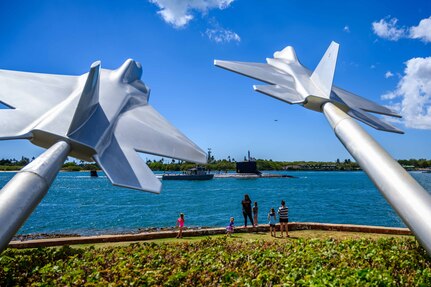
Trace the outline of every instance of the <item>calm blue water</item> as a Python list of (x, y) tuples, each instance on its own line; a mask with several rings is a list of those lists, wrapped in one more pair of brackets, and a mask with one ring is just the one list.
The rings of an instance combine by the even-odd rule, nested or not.
[[(77, 233), (81, 235), (134, 231), (139, 228), (154, 227), (167, 227), (174, 226), (179, 213), (184, 212), (187, 226), (226, 226), (231, 216), (235, 217), (236, 226), (242, 225), (241, 201), (247, 192), (253, 201), (257, 201), (259, 205), (259, 223), (266, 223), (267, 213), (271, 207), (277, 208), (282, 198), (287, 201), (290, 221), (304, 221), (330, 223), (361, 224), (397, 227), (405, 226), (363, 172), (288, 172), (299, 178), (235, 179), (215, 179), (208, 181), (164, 181), (161, 194), (151, 194), (112, 186), (106, 177), (91, 178), (88, 173), (76, 173), (62, 172), (58, 176), (48, 193), (19, 232), (23, 234), (34, 233)], [(431, 174), (419, 173), (411, 173), (427, 190), (431, 192)], [(11, 173), (0, 173), (0, 188), (15, 174)]]

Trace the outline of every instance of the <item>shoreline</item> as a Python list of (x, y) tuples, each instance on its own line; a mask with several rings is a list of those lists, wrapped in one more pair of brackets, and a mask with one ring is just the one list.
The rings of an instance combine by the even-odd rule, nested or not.
[[(141, 241), (166, 238), (174, 238), (177, 234), (177, 228), (170, 227), (163, 230), (153, 229), (144, 230), (138, 233), (132, 233), (112, 234), (88, 236), (73, 236), (62, 236), (62, 234), (51, 235), (56, 237), (31, 239), (23, 235), (22, 240), (12, 240), (9, 244), (8, 248), (31, 248), (57, 246), (83, 244), (89, 244), (115, 242), (124, 242)], [(407, 228), (398, 228), (378, 226), (343, 224), (317, 223), (310, 222), (288, 222), (289, 231), (313, 230), (369, 233), (393, 235), (412, 235), (411, 231)], [(226, 233), (226, 227), (206, 227), (204, 228), (189, 228), (183, 230), (183, 237), (203, 236), (207, 236)], [(234, 233), (269, 232), (269, 224), (264, 224), (257, 227), (236, 227)], [(277, 230), (279, 230), (279, 225), (276, 226)]]

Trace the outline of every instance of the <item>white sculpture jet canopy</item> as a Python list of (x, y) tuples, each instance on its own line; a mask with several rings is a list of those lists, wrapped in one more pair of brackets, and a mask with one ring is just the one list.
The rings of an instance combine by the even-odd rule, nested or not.
[(390, 132), (403, 133), (402, 131), (391, 125), (368, 113), (368, 112), (397, 117), (401, 117), (389, 109), (333, 85), (333, 80), (338, 52), (339, 44), (332, 42), (323, 57), (314, 71), (312, 72), (300, 63), (293, 48), (289, 46), (282, 50), (274, 53), (274, 58), (266, 58), (267, 63), (253, 63), (215, 60), (214, 64), (219, 67), (256, 79), (271, 84), (262, 86), (253, 86), (254, 90), (291, 104), (300, 104), (309, 109), (321, 112), (323, 104), (327, 102), (332, 102), (352, 117), (376, 129)]
[(206, 163), (206, 153), (202, 150), (159, 114), (148, 102), (150, 91), (140, 79), (142, 72), (141, 64), (130, 59), (116, 70), (101, 69), (100, 61), (93, 63), (89, 72), (80, 76), (69, 76), (0, 70), (0, 102), (10, 108), (0, 110), (0, 140), (11, 139), (28, 139), (36, 145), (47, 148), (61, 140), (68, 142), (73, 147), (69, 155), (87, 161), (95, 160), (100, 166), (114, 185), (159, 193), (161, 188), (161, 183), (139, 156), (137, 152), (141, 152), (200, 163)]

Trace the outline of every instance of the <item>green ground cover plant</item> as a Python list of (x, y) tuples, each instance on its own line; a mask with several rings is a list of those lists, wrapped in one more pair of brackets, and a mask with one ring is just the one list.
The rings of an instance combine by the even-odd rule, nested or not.
[(152, 242), (134, 243), (124, 246), (111, 246), (100, 248), (89, 247), (79, 248), (64, 247), (60, 248), (19, 249), (8, 249), (0, 255), (0, 286), (283, 286), (431, 286), (431, 271), (430, 260), (421, 246), (412, 238), (346, 239), (285, 239), (272, 241), (264, 240), (245, 240), (235, 237), (229, 238), (221, 237), (189, 242), (185, 241), (156, 243)]

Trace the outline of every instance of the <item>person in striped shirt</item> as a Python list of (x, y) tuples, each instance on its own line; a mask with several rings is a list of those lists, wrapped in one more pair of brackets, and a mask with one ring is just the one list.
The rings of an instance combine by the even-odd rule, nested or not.
[(288, 207), (286, 207), (285, 202), (283, 199), (281, 202), (281, 207), (279, 207), (278, 212), (280, 224), (280, 227), (281, 237), (283, 237), (283, 229), (284, 229), (286, 233), (286, 237), (290, 237), (288, 235)]

